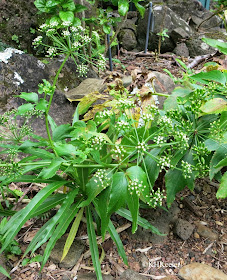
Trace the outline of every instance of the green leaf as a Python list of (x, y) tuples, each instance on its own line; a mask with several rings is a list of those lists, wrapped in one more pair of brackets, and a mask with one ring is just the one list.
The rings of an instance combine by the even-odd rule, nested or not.
[(57, 125), (54, 120), (49, 114), (47, 117), (47, 118), (50, 125), (52, 131), (54, 131), (57, 127)]
[(137, 0), (136, 1), (134, 0), (133, 3), (134, 3), (136, 8), (139, 12), (142, 18), (144, 17), (145, 9), (146, 11), (145, 7), (144, 7), (140, 4), (139, 3)]
[(46, 200), (46, 198), (50, 196), (55, 190), (67, 183), (67, 181), (62, 181), (60, 182), (55, 182), (51, 184), (40, 190), (37, 194), (26, 207), (15, 214), (9, 221), (5, 227), (3, 231), (4, 236), (5, 240), (2, 246), (1, 251), (2, 253), (6, 248), (11, 242), (15, 236), (19, 231), (24, 224), (32, 215), (42, 202)]
[(129, 1), (127, 0), (119, 0), (118, 3), (118, 11), (121, 16), (125, 16), (129, 9)]
[(173, 169), (169, 169), (165, 176), (166, 189), (167, 193), (167, 203), (168, 207), (170, 206), (175, 199), (175, 197), (176, 193), (177, 193), (185, 188), (187, 183), (184, 177), (181, 170)]
[(73, 129), (70, 124), (63, 124), (59, 126), (58, 126), (52, 131), (52, 135), (53, 141), (59, 141), (63, 139), (71, 137), (70, 136), (70, 134), (69, 134)]
[(215, 48), (218, 48), (223, 54), (227, 55), (227, 43), (225, 42), (220, 42), (219, 40), (207, 38), (202, 38), (203, 41), (209, 45)]
[(127, 197), (127, 187), (128, 183), (124, 173), (122, 172), (118, 172), (113, 175), (112, 183), (110, 192), (109, 201), (109, 202), (107, 210), (109, 216), (114, 212), (124, 205)]
[(132, 193), (132, 195), (128, 189), (127, 191), (127, 204), (129, 209), (131, 213), (132, 219), (132, 233), (135, 233), (137, 229), (138, 218), (139, 212), (139, 198), (137, 194), (136, 193)]
[(25, 93), (27, 92), (21, 92), (21, 94), (16, 96), (17, 97), (19, 97), (26, 100), (27, 102), (31, 102), (36, 103), (38, 102), (38, 94), (34, 92)]
[(104, 33), (109, 34), (111, 33), (111, 27), (107, 24), (105, 24), (104, 23), (103, 28)]
[(222, 167), (223, 166), (217, 167), (216, 167), (220, 161), (221, 161), (226, 158), (227, 152), (227, 145), (222, 144), (218, 149), (217, 149), (212, 158), (210, 162), (210, 174), (209, 172), (210, 180), (212, 180), (214, 176), (214, 175), (218, 173), (218, 172)]
[(227, 111), (227, 101), (221, 98), (215, 98), (208, 101), (203, 105), (200, 108), (201, 111), (208, 114), (217, 114), (221, 113), (225, 111)]
[[(41, 271), (42, 269), (46, 263), (50, 255), (51, 251), (56, 243), (56, 242), (65, 232), (78, 211), (78, 204), (75, 204), (70, 207), (75, 197), (75, 196), (78, 192), (78, 190), (74, 190), (67, 195), (67, 201), (64, 201), (65, 205), (65, 209), (62, 210), (62, 215), (58, 220), (58, 225), (54, 231), (45, 249), (43, 256), (43, 261), (41, 267)], [(62, 205), (61, 209), (64, 206)]]
[(35, 107), (36, 109), (41, 111), (45, 112), (48, 106), (48, 102), (43, 98), (40, 98), (40, 99), (36, 106)]
[[(144, 229), (148, 229), (152, 231), (152, 233), (163, 236), (167, 235), (165, 234), (160, 233), (160, 231), (155, 227), (149, 223), (146, 219), (139, 217), (138, 218), (138, 225), (144, 228)], [(119, 215), (125, 218), (130, 221), (132, 221), (132, 217), (130, 212), (126, 209), (122, 208), (115, 212)]]
[(89, 241), (89, 246), (91, 254), (93, 264), (96, 274), (97, 280), (103, 280), (101, 271), (101, 267), (99, 259), (99, 255), (97, 243), (96, 239), (96, 235), (94, 227), (93, 222), (91, 211), (89, 207), (86, 207), (86, 212), (87, 226), (87, 230)]
[(83, 209), (82, 207), (77, 215), (75, 220), (71, 228), (64, 247), (62, 256), (61, 261), (65, 258), (68, 253), (69, 250), (76, 236), (81, 220), (83, 216), (84, 207)]
[(52, 8), (58, 5), (59, 3), (60, 5), (61, 0), (47, 0), (46, 3), (46, 7)]
[(76, 4), (75, 7), (75, 11), (74, 12), (78, 13), (84, 11), (88, 9), (86, 6), (78, 4)]
[(217, 141), (213, 139), (208, 139), (204, 141), (205, 147), (210, 151), (212, 151), (217, 150), (220, 145), (221, 144)]
[(112, 240), (114, 241), (117, 247), (119, 255), (120, 255), (126, 265), (128, 265), (128, 262), (126, 254), (120, 237), (119, 236), (112, 222), (110, 221), (109, 220), (108, 230)]
[(47, 1), (45, 0), (36, 0), (34, 3), (37, 9), (41, 11), (42, 12), (49, 13), (51, 10), (51, 8), (47, 7), (46, 4)]
[(217, 199), (223, 199), (227, 198), (227, 172), (225, 172), (221, 179), (220, 187), (219, 188), (216, 194)]
[(227, 166), (227, 158), (226, 158), (222, 160), (215, 166), (213, 167), (215, 168), (223, 167)]
[(151, 186), (153, 186), (155, 182), (158, 177), (160, 171), (160, 167), (157, 162), (157, 161), (154, 160), (154, 156), (155, 158), (159, 153), (161, 150), (161, 148), (155, 148), (149, 152), (151, 156), (149, 156), (147, 155), (144, 160), (144, 166), (145, 164), (144, 170), (146, 167), (146, 169), (148, 173), (149, 179)]
[(74, 13), (71, 11), (60, 11), (59, 14), (59, 16), (63, 22), (68, 22), (73, 23), (74, 19)]
[(76, 12), (75, 9), (75, 4), (73, 0), (65, 0), (61, 5), (64, 9), (68, 9), (67, 10)]
[(26, 149), (25, 148), (24, 153), (26, 153), (36, 156), (37, 158), (46, 159), (53, 159), (55, 157), (54, 154), (47, 151), (43, 149), (30, 147)]
[(32, 110), (33, 110), (34, 106), (34, 104), (29, 103), (25, 103), (27, 104), (24, 104), (20, 106), (17, 108), (17, 112), (16, 115), (23, 115), (28, 112)]
[(63, 161), (64, 163), (64, 159), (58, 157), (58, 158), (53, 159), (48, 167), (44, 167), (40, 173), (38, 177), (40, 177), (44, 179), (48, 179), (53, 177), (59, 169), (62, 163)]
[(55, 24), (56, 22), (60, 25), (61, 24), (61, 20), (60, 17), (55, 15), (56, 16), (52, 16), (50, 19), (50, 23), (49, 21), (50, 25), (53, 23)]
[(1, 273), (7, 277), (11, 279), (11, 278), (8, 272), (0, 265), (0, 273)]
[(201, 72), (197, 74), (191, 76), (189, 77), (199, 82), (203, 83), (207, 83), (207, 81), (215, 81), (220, 83), (224, 85), (226, 84), (226, 78), (224, 74), (219, 70), (212, 70), (214, 71), (205, 72)]

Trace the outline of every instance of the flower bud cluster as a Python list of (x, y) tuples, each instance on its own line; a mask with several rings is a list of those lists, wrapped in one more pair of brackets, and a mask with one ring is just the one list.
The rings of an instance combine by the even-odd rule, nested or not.
[(62, 33), (63, 37), (69, 37), (71, 34), (69, 30), (63, 30)]
[(111, 181), (112, 180), (108, 177), (108, 173), (105, 171), (101, 169), (98, 169), (94, 175), (93, 178), (94, 178), (94, 182), (96, 183), (98, 187), (102, 187), (104, 189), (110, 185)]
[(125, 158), (126, 152), (126, 151), (123, 146), (117, 145), (115, 145), (115, 147), (112, 152), (114, 158), (116, 158), (118, 160), (123, 160), (124, 156)]
[(77, 65), (77, 71), (79, 72), (79, 76), (81, 76), (82, 77), (87, 75), (88, 70), (88, 66), (84, 64), (79, 64), (81, 65)]
[(181, 164), (183, 175), (185, 179), (187, 178), (191, 178), (192, 172), (192, 165), (187, 162), (186, 162), (182, 160), (181, 163)]
[(161, 117), (158, 121), (158, 125), (159, 123), (160, 127), (164, 127), (168, 129), (172, 129), (173, 127), (172, 119), (166, 116)]
[(121, 131), (121, 130), (125, 131), (129, 129), (130, 127), (130, 123), (124, 120), (121, 120), (117, 122), (115, 128), (116, 126), (117, 131)]
[(141, 119), (145, 122), (143, 123), (146, 123), (153, 120), (154, 118), (152, 113), (144, 113), (141, 115)]
[(223, 139), (223, 135), (225, 131), (221, 127), (221, 123), (220, 118), (219, 120), (212, 122), (210, 125), (209, 132), (210, 130), (210, 137), (214, 138), (217, 141), (221, 141)]
[(128, 185), (128, 189), (131, 195), (135, 193), (139, 196), (140, 196), (140, 193), (144, 191), (146, 187), (147, 186), (143, 184), (143, 181), (139, 181), (136, 177), (135, 179), (129, 181)]
[(131, 109), (131, 108), (135, 107), (134, 100), (126, 99), (124, 99), (120, 98), (117, 103), (117, 104), (120, 108), (124, 110), (127, 109)]
[(150, 207), (155, 208), (158, 206), (162, 206), (162, 200), (167, 198), (166, 197), (164, 194), (164, 191), (161, 191), (159, 187), (158, 189), (155, 193), (153, 190), (150, 194), (150, 196), (146, 195), (146, 197), (147, 203)]
[(106, 143), (106, 140), (101, 136), (97, 136), (91, 139), (93, 140), (91, 140), (92, 148), (95, 150), (101, 150), (102, 146)]
[(174, 133), (174, 140), (177, 142), (179, 142), (179, 146), (185, 150), (186, 149), (189, 147), (188, 140), (189, 142), (189, 139), (186, 134), (181, 131), (176, 131), (176, 133)]
[(164, 137), (159, 135), (159, 136), (154, 137), (153, 141), (158, 145), (162, 146), (160, 145), (167, 142), (166, 141)]
[(106, 64), (106, 60), (104, 56), (102, 55), (100, 55), (99, 58), (97, 65), (99, 70), (105, 70)]
[(53, 57), (57, 55), (56, 48), (52, 47), (50, 47), (47, 51), (47, 57)]
[(159, 165), (161, 170), (166, 170), (166, 168), (170, 168), (171, 166), (171, 162), (170, 158), (166, 156), (163, 156), (159, 158), (159, 162), (158, 165)]
[(153, 104), (149, 104), (151, 105), (148, 105), (146, 109), (149, 111), (150, 111), (150, 113), (156, 114), (158, 111), (159, 110), (157, 106)]
[(143, 155), (148, 149), (148, 148), (147, 144), (143, 141), (144, 142), (138, 142), (138, 146), (137, 144), (136, 148), (138, 151), (139, 152)]

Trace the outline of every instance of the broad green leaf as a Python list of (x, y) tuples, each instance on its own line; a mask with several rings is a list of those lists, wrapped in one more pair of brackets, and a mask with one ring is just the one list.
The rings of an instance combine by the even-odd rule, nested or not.
[(73, 23), (74, 19), (74, 13), (71, 11), (60, 11), (59, 14), (59, 16), (63, 22), (68, 22)]
[(223, 167), (227, 166), (227, 158), (226, 158), (222, 160), (215, 166), (213, 167), (215, 168)]
[(111, 33), (111, 27), (107, 24), (105, 24), (104, 23), (103, 28), (104, 33), (109, 34)]
[(212, 158), (210, 162), (210, 174), (209, 172), (210, 180), (212, 180), (213, 179), (215, 174), (222, 168), (222, 166), (218, 167), (216, 167), (220, 161), (221, 161), (226, 158), (227, 154), (227, 145), (222, 144), (218, 149), (217, 149)]
[(0, 265), (0, 273), (1, 273), (10, 279), (11, 279), (11, 278), (8, 272)]
[(58, 126), (52, 131), (52, 135), (53, 141), (59, 141), (63, 139), (71, 137), (70, 136), (70, 134), (69, 134), (73, 129), (70, 124), (63, 124), (59, 126)]
[[(160, 232), (157, 228), (152, 225), (145, 219), (141, 217), (138, 217), (138, 225), (144, 228), (144, 229), (148, 229), (152, 231), (152, 233), (163, 236), (167, 235), (165, 234), (160, 233)], [(130, 211), (129, 211), (126, 209), (122, 208), (115, 212), (119, 215), (125, 218), (130, 221), (132, 221), (132, 217)]]
[(128, 189), (127, 191), (127, 204), (129, 209), (131, 213), (132, 219), (132, 233), (135, 233), (137, 229), (138, 220), (139, 210), (139, 198), (137, 194), (136, 193), (132, 193), (132, 195)]
[(129, 9), (129, 1), (127, 0), (119, 0), (118, 3), (118, 11), (121, 16), (125, 16)]
[[(75, 190), (70, 193), (69, 194), (66, 205), (65, 209), (62, 210), (63, 215), (58, 220), (58, 225), (50, 238), (49, 242), (48, 242), (43, 255), (43, 261), (41, 267), (41, 271), (44, 266), (45, 265), (56, 242), (66, 231), (69, 225), (75, 216), (78, 211), (78, 204), (71, 205), (75, 197), (76, 191), (78, 190)], [(65, 203), (64, 201), (63, 205)]]
[(96, 239), (96, 235), (94, 227), (93, 222), (91, 211), (89, 207), (86, 207), (86, 212), (87, 226), (87, 230), (89, 241), (89, 246), (91, 254), (93, 264), (96, 274), (97, 280), (103, 280), (101, 271), (101, 267), (99, 259), (99, 255), (97, 243)]
[(27, 92), (21, 92), (21, 94), (16, 96), (17, 97), (19, 97), (26, 100), (27, 102), (31, 102), (36, 103), (38, 102), (38, 94), (34, 92), (25, 93)]
[(221, 144), (217, 141), (213, 139), (208, 139), (204, 141), (205, 147), (210, 151), (212, 151), (217, 150), (220, 145)]
[(143, 19), (145, 11), (146, 10), (145, 7), (144, 8), (141, 4), (140, 5), (138, 1), (133, 1), (133, 3), (134, 3), (136, 8), (139, 12)]
[(73, 0), (66, 0), (61, 4), (63, 8), (68, 10), (71, 11), (78, 12), (76, 11), (75, 10), (75, 4)]
[(81, 220), (83, 216), (84, 208), (81, 208), (75, 219), (73, 224), (71, 228), (68, 236), (64, 247), (62, 256), (61, 261), (65, 258), (68, 253), (69, 250), (76, 236)]
[(111, 188), (109, 200), (108, 209), (108, 215), (110, 215), (124, 205), (127, 197), (127, 187), (128, 183), (124, 173), (122, 172), (118, 172), (113, 175), (112, 183)]
[(51, 10), (51, 8), (47, 7), (46, 4), (47, 1), (45, 0), (36, 0), (34, 3), (37, 9), (41, 11), (42, 12), (49, 13)]
[(59, 169), (62, 163), (63, 161), (64, 163), (64, 159), (63, 159), (59, 157), (54, 159), (53, 159), (48, 167), (44, 167), (40, 173), (38, 177), (40, 177), (46, 179), (52, 178), (56, 173)]
[(17, 113), (15, 114), (19, 115), (23, 115), (28, 112), (32, 110), (33, 110), (34, 106), (34, 105), (30, 103), (25, 103), (27, 104), (24, 104), (20, 106), (17, 108)]
[(62, 0), (47, 0), (46, 3), (46, 7), (52, 8), (58, 5), (61, 1)]
[(212, 70), (214, 71), (205, 72), (201, 72), (197, 74), (191, 76), (189, 77), (195, 80), (202, 83), (208, 83), (205, 81), (215, 81), (220, 83), (224, 85), (226, 84), (226, 78), (224, 74), (221, 71), (217, 70)]
[(146, 167), (148, 175), (151, 186), (153, 187), (153, 186), (155, 182), (158, 177), (160, 171), (160, 167), (157, 163), (157, 162), (158, 161), (153, 159), (158, 155), (161, 150), (161, 148), (155, 148), (149, 152), (151, 156), (149, 156), (147, 155), (144, 160), (144, 166), (145, 164), (144, 171)]
[(184, 177), (181, 170), (173, 169), (169, 169), (165, 176), (166, 189), (167, 193), (167, 204), (169, 208), (170, 206), (175, 199), (175, 197), (176, 193), (177, 193), (185, 188), (187, 183)]
[(188, 88), (176, 87), (173, 91), (171, 95), (164, 101), (164, 109), (167, 111), (172, 109), (176, 109), (178, 106), (177, 98), (180, 97), (184, 97), (188, 95), (192, 92), (192, 90)]
[(26, 149), (25, 148), (24, 153), (26, 153), (36, 156), (37, 158), (46, 159), (53, 159), (55, 157), (54, 154), (47, 151), (43, 149), (30, 147)]
[(57, 127), (57, 125), (53, 118), (49, 115), (48, 114), (47, 118), (50, 125), (52, 131), (54, 131)]
[(52, 16), (50, 19), (50, 26), (53, 22), (55, 25), (56, 21), (58, 24), (61, 24), (61, 20), (60, 17), (55, 15), (56, 16)]
[(26, 207), (15, 214), (9, 221), (5, 227), (3, 232), (5, 240), (2, 246), (1, 252), (3, 252), (13, 239), (27, 220), (30, 219), (30, 218), (35, 211), (52, 193), (57, 189), (67, 183), (67, 181), (61, 181), (59, 182), (55, 182), (51, 184), (40, 190), (37, 194)]
[(112, 240), (114, 241), (117, 247), (118, 251), (118, 252), (120, 256), (123, 260), (126, 265), (128, 265), (128, 262), (126, 254), (120, 237), (119, 236), (119, 235), (116, 230), (112, 222), (110, 221), (109, 220), (108, 230)]
[(218, 40), (214, 39), (206, 38), (202, 38), (203, 41), (209, 45), (215, 48), (218, 48), (223, 54), (227, 55), (227, 42), (222, 42)]
[(60, 156), (74, 156), (78, 154), (78, 150), (77, 149), (74, 145), (70, 144), (56, 143), (54, 143), (56, 153)]
[(221, 98), (215, 98), (208, 101), (203, 105), (200, 108), (201, 111), (208, 114), (218, 114), (224, 112), (222, 111), (227, 111), (227, 101)]
[(219, 188), (216, 194), (217, 199), (223, 199), (227, 198), (227, 172), (225, 172), (221, 179), (220, 187)]
[(78, 17), (74, 17), (74, 20), (72, 26), (76, 27), (81, 25), (81, 21)]
[(48, 106), (48, 102), (43, 98), (40, 98), (39, 101), (35, 107), (36, 109), (41, 111), (45, 112)]

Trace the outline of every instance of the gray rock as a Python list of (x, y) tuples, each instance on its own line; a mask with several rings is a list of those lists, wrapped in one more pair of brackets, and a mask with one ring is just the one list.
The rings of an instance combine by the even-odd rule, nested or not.
[(106, 85), (104, 84), (104, 80), (100, 79), (92, 78), (88, 78), (86, 79), (80, 83), (80, 85), (75, 88), (72, 89), (65, 93), (66, 98), (70, 101), (74, 101), (83, 97), (87, 95), (96, 91), (100, 92), (106, 88)]
[(199, 222), (195, 222), (196, 228), (197, 233), (201, 236), (205, 238), (207, 238), (212, 241), (218, 240), (218, 234), (214, 232), (209, 228)]
[(178, 219), (175, 225), (174, 229), (174, 233), (183, 240), (187, 240), (192, 234), (195, 228), (196, 227), (187, 221), (182, 219)]
[(141, 267), (144, 268), (148, 268), (149, 266), (149, 260), (147, 256), (143, 254), (141, 257), (140, 264), (141, 262)]
[[(83, 274), (79, 274), (77, 278), (77, 280), (97, 280), (97, 278), (95, 274), (96, 273), (87, 273)], [(102, 275), (103, 279), (104, 280), (113, 280), (114, 278), (110, 275)]]
[[(51, 60), (49, 64), (45, 64), (36, 58), (30, 55), (22, 53), (18, 53), (18, 50), (13, 52), (12, 49), (6, 49), (4, 53), (0, 53), (0, 114), (8, 110), (16, 108), (24, 103), (22, 99), (13, 97), (14, 95), (18, 95), (22, 92), (38, 92), (38, 83), (42, 83), (42, 78), (51, 81), (62, 63), (59, 59)], [(73, 88), (79, 85), (83, 79), (79, 78), (75, 70), (75, 65), (73, 61), (68, 61), (60, 74), (59, 81), (58, 79), (57, 87), (50, 110), (50, 115), (58, 125), (65, 123), (71, 123), (75, 109), (75, 105), (70, 103), (66, 98), (64, 94), (64, 88), (66, 87)], [(46, 137), (45, 125), (45, 121), (41, 119), (35, 119), (32, 125), (35, 133), (44, 137)], [(93, 71), (89, 71), (88, 77), (98, 77)], [(8, 59), (6, 59), (7, 53), (8, 55)]]
[(141, 275), (137, 272), (134, 271), (130, 269), (128, 269), (124, 271), (121, 275), (119, 279), (120, 280), (144, 280), (148, 279), (146, 277)]
[(130, 76), (123, 76), (122, 81), (124, 87), (128, 87), (132, 82), (132, 77)]
[(180, 43), (174, 48), (173, 52), (178, 56), (189, 57), (189, 51), (185, 43)]
[(173, 29), (170, 35), (171, 37), (174, 41), (176, 43), (182, 40), (183, 39), (187, 39), (189, 36), (188, 32), (186, 32), (182, 27), (178, 27), (174, 29)]
[[(177, 219), (180, 212), (180, 210), (176, 202), (174, 202), (171, 206), (169, 210), (167, 211), (160, 209), (151, 209), (145, 213), (144, 213), (143, 217), (146, 219), (162, 233), (167, 235), (163, 236), (162, 236), (154, 234), (149, 230), (147, 230), (141, 227), (138, 227), (138, 229), (135, 234), (130, 235), (134, 239), (143, 241), (147, 242), (151, 242), (154, 244), (161, 244), (165, 242), (170, 231), (170, 225), (175, 223)], [(131, 234), (130, 230), (128, 234)]]
[(194, 57), (202, 55), (214, 53), (215, 51), (216, 50), (204, 42), (199, 38), (192, 38), (186, 41), (186, 45), (189, 51), (190, 57)]
[[(186, 36), (190, 37), (192, 31), (190, 27), (185, 20), (180, 17), (168, 7), (160, 5), (156, 5), (153, 9), (154, 13), (155, 22), (153, 34), (151, 31), (150, 33), (148, 47), (149, 50), (153, 50), (158, 49), (158, 40), (159, 38), (157, 34), (163, 30), (161, 29), (168, 29), (168, 32), (169, 38), (165, 38), (165, 40), (161, 42), (161, 52), (171, 52), (175, 48), (176, 44), (171, 36), (172, 31), (178, 28), (180, 28), (184, 31), (180, 31)], [(144, 49), (145, 43), (146, 34), (146, 30), (148, 18), (148, 11), (146, 11), (143, 19), (138, 20), (137, 33), (138, 41), (140, 49)]]
[(123, 24), (121, 29), (129, 29), (135, 32), (133, 33), (136, 33), (137, 29), (135, 23), (132, 19), (127, 19)]
[(223, 273), (223, 272), (208, 265), (200, 263), (192, 263), (185, 266), (180, 269), (178, 274), (184, 279), (187, 280), (227, 280), (227, 275)]
[(137, 41), (136, 36), (134, 31), (130, 29), (122, 29), (118, 35), (120, 45), (121, 43), (122, 48), (127, 50), (130, 51), (136, 48), (137, 46)]
[(61, 261), (62, 254), (65, 244), (67, 237), (68, 236), (64, 235), (57, 241), (50, 255), (50, 260), (59, 265), (59, 267), (64, 268), (69, 268), (75, 265), (77, 265), (76, 264), (84, 250), (85, 245), (81, 241), (75, 240), (74, 241), (71, 246), (69, 251), (65, 258), (64, 258), (62, 262)]

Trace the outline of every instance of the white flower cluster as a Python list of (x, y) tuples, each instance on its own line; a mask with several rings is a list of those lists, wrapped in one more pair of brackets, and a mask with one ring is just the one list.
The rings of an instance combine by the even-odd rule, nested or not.
[(187, 178), (191, 178), (192, 170), (192, 165), (187, 162), (186, 162), (182, 160), (181, 165), (183, 173), (183, 175), (185, 179)]
[(81, 36), (81, 38), (82, 42), (86, 44), (90, 42), (91, 42), (91, 38), (89, 36), (85, 35), (83, 36)]
[(70, 31), (68, 30), (63, 30), (62, 33), (63, 37), (69, 37), (70, 35)]
[(134, 101), (129, 99), (119, 99), (117, 103), (117, 104), (120, 108), (125, 110), (126, 109), (130, 109), (134, 107), (135, 107)]
[(42, 41), (43, 37), (41, 36), (39, 36), (34, 39), (32, 44), (35, 46), (41, 45), (39, 44), (43, 42)]
[(51, 29), (46, 30), (46, 35), (49, 37), (53, 35), (56, 31), (54, 28), (49, 28)]
[(153, 141), (157, 144), (160, 145), (166, 142), (164, 137), (162, 136), (158, 136), (154, 137)]
[(72, 23), (69, 21), (63, 21), (62, 24), (64, 27), (67, 27), (71, 25)]
[(162, 117), (158, 120), (158, 124), (162, 127), (162, 126), (166, 126), (170, 128), (172, 128), (173, 124), (171, 118), (167, 117), (168, 116), (164, 116)]
[(151, 113), (143, 113), (141, 116), (142, 119), (145, 123), (150, 121), (154, 119), (153, 114)]
[(104, 56), (102, 55), (100, 55), (99, 58), (97, 65), (99, 70), (105, 70), (106, 64), (106, 60)]
[(81, 47), (81, 43), (80, 43), (77, 41), (76, 41), (72, 43), (73, 48), (77, 49)]
[(77, 27), (73, 26), (72, 25), (71, 30), (73, 33), (80, 33), (85, 31), (85, 29), (81, 26), (75, 26)]
[(117, 145), (115, 145), (115, 148), (113, 150), (113, 157), (119, 160), (122, 160), (125, 154), (126, 154), (126, 150), (121, 146)]
[(97, 136), (93, 138), (92, 139), (92, 148), (95, 150), (100, 150), (102, 147), (106, 142), (106, 140), (101, 136)]
[(155, 105), (153, 104), (151, 104), (146, 108), (152, 113), (157, 113), (158, 109), (159, 108)]
[(101, 186), (104, 189), (110, 185), (110, 181), (111, 181), (109, 177), (108, 177), (106, 172), (104, 170), (100, 169), (99, 168), (95, 174), (94, 173), (93, 179), (94, 177), (94, 182), (99, 186), (97, 187)]
[(130, 126), (129, 122), (122, 120), (118, 121), (116, 124), (116, 128), (118, 131), (123, 130), (125, 131), (126, 130), (130, 128)]
[[(152, 192), (150, 195), (150, 199), (147, 203), (150, 207), (155, 208), (158, 206), (162, 206), (162, 200), (166, 198), (166, 196), (165, 196), (163, 191), (162, 190), (161, 192), (159, 187), (158, 190), (156, 192)], [(146, 196), (147, 200), (149, 197), (147, 194)]]
[(166, 170), (166, 168), (170, 168), (171, 166), (171, 161), (169, 157), (165, 156), (161, 157), (160, 157), (158, 165), (159, 165), (161, 170)]
[(77, 65), (77, 71), (79, 72), (79, 76), (83, 77), (84, 75), (85, 77), (88, 71), (88, 66), (84, 64), (79, 64), (81, 65)]
[(115, 113), (110, 110), (105, 110), (100, 112), (99, 111), (98, 117), (103, 119), (108, 118), (114, 114)]
[(142, 153), (142, 155), (146, 152), (148, 148), (146, 143), (143, 141), (144, 142), (139, 142), (137, 146), (136, 147), (137, 150)]
[(136, 177), (136, 179), (130, 180), (128, 185), (128, 189), (131, 195), (135, 192), (139, 197), (140, 193), (144, 191), (146, 187), (147, 186), (143, 184), (143, 181), (139, 181)]
[(189, 142), (189, 139), (186, 134), (180, 131), (177, 131), (174, 135), (174, 137), (175, 141), (180, 142), (179, 144), (181, 148), (186, 149), (189, 147), (188, 140)]
[(48, 56), (47, 54), (48, 57), (52, 57), (56, 55), (56, 49), (54, 47), (50, 47), (47, 51)]

